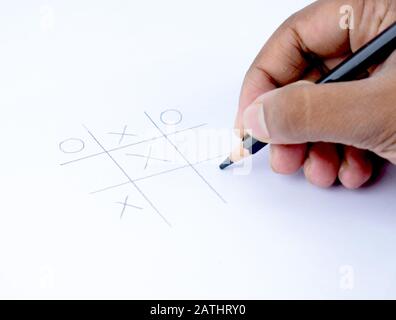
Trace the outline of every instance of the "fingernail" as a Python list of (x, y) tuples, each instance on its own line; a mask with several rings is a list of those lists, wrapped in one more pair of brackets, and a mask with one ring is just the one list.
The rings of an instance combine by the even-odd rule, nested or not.
[(341, 165), (338, 173), (339, 179), (341, 179), (341, 180), (345, 178), (345, 173), (349, 166), (349, 163), (345, 160), (344, 159)]
[(307, 179), (310, 180), (311, 175), (312, 176), (311, 172), (312, 164), (312, 160), (309, 158), (307, 158), (304, 163), (304, 173)]
[(246, 109), (243, 116), (244, 126), (245, 130), (251, 130), (253, 136), (258, 139), (265, 142), (269, 142), (270, 138), (267, 125), (265, 119), (264, 110), (264, 106), (262, 102), (256, 100), (255, 102)]
[(270, 147), (270, 165), (273, 172), (278, 173), (279, 173), (279, 172), (275, 166), (274, 163), (275, 165), (276, 160), (273, 160), (277, 158), (277, 153), (276, 148), (273, 148), (272, 144)]

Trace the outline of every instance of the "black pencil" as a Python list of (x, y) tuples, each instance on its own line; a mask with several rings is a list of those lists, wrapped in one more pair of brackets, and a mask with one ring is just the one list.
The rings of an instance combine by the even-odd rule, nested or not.
[[(354, 80), (367, 71), (367, 69), (384, 61), (396, 48), (396, 22), (377, 36), (336, 67), (327, 74), (320, 78), (316, 83), (318, 84), (322, 84), (334, 82), (342, 82)], [(256, 153), (267, 145), (267, 143), (262, 142), (246, 134), (242, 140), (242, 148), (247, 151), (244, 153), (248, 156), (252, 155)], [(236, 160), (231, 155), (218, 166), (222, 170), (245, 157), (246, 156), (242, 156)]]

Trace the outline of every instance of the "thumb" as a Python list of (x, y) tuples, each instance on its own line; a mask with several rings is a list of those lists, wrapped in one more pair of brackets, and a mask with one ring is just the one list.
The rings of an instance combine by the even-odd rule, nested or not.
[(296, 144), (308, 142), (331, 142), (354, 146), (364, 149), (374, 149), (381, 136), (382, 128), (386, 124), (385, 113), (380, 110), (383, 104), (380, 99), (381, 96), (371, 78), (347, 83), (336, 83), (316, 85), (303, 81), (267, 92), (256, 99), (254, 103), (246, 109), (243, 115), (244, 129), (250, 131), (255, 138), (265, 142), (279, 144)]

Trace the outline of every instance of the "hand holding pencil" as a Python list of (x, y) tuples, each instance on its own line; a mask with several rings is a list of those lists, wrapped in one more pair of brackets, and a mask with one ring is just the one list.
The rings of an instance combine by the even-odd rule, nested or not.
[(274, 171), (283, 174), (291, 174), (303, 167), (305, 175), (310, 182), (321, 187), (330, 187), (338, 177), (342, 184), (348, 188), (358, 188), (370, 179), (373, 171), (372, 153), (396, 164), (396, 52), (391, 53), (384, 62), (368, 68), (366, 78), (354, 81), (322, 84), (312, 84), (389, 27), (396, 21), (396, 1), (369, 0), (363, 1), (348, 1), (354, 13), (353, 28), (340, 28), (340, 9), (346, 2), (342, 0), (322, 0), (316, 2), (289, 18), (274, 34), (265, 45), (246, 74), (240, 97), (240, 103), (235, 125), (243, 137), (244, 131), (250, 129), (254, 138), (267, 143), (271, 143), (271, 165)]

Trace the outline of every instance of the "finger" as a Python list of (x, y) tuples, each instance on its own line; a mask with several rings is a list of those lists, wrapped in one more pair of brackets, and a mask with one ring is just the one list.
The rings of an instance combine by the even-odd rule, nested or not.
[[(296, 172), (301, 168), (304, 163), (306, 155), (307, 148), (307, 144), (303, 144), (279, 145), (272, 144), (270, 147), (270, 161), (272, 170), (277, 173), (287, 175), (292, 174)], [(317, 68), (313, 68), (304, 76), (304, 80), (307, 81), (313, 82), (321, 76), (321, 70)], [(319, 68), (326, 68), (326, 66), (322, 66)]]
[(340, 158), (335, 144), (327, 143), (314, 143), (311, 147), (308, 153), (308, 157), (304, 164), (304, 173), (308, 181), (315, 185), (320, 187), (325, 188), (332, 186), (336, 180), (340, 166)]
[(278, 144), (296, 144), (308, 142), (331, 142), (354, 146), (363, 149), (373, 150), (380, 145), (384, 143), (384, 139), (393, 132), (387, 132), (393, 128), (395, 116), (393, 112), (393, 102), (382, 97), (387, 96), (392, 96), (392, 85), (383, 85), (389, 83), (390, 79), (368, 79), (345, 83), (336, 83), (315, 85), (299, 82), (267, 93), (259, 97), (244, 113), (244, 126), (251, 130), (252, 135), (258, 139), (266, 142)]
[(368, 151), (362, 150), (348, 146), (344, 146), (344, 158), (339, 171), (338, 176), (341, 182), (346, 188), (353, 189), (359, 188), (369, 180), (372, 174), (373, 169), (371, 160)]
[(274, 172), (282, 174), (292, 174), (300, 169), (304, 162), (307, 148), (307, 144), (298, 144), (296, 145), (271, 145), (271, 149), (270, 153), (271, 159), (271, 166)]
[[(286, 20), (263, 47), (246, 74), (241, 92), (238, 111), (235, 123), (235, 127), (243, 133), (243, 126), (242, 115), (245, 109), (261, 94), (273, 89), (290, 83), (300, 79), (310, 64), (310, 57), (315, 56), (323, 58), (350, 54), (349, 31), (339, 27), (340, 16), (339, 11), (341, 6), (346, 4), (344, 0), (335, 0), (333, 1), (322, 1), (316, 2)], [(354, 7), (357, 13), (361, 8), (361, 2), (355, 2)], [(323, 12), (326, 12), (326, 18), (323, 17)]]

